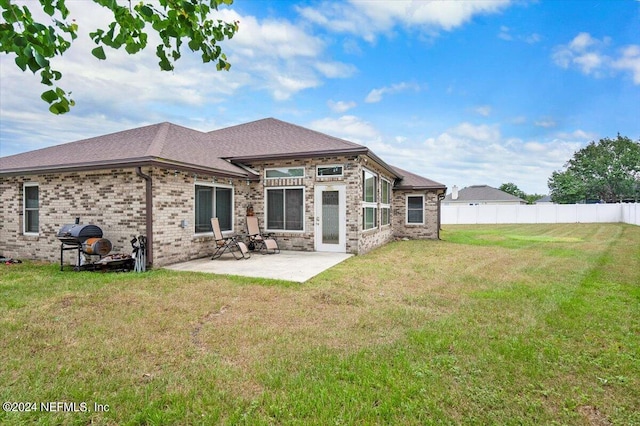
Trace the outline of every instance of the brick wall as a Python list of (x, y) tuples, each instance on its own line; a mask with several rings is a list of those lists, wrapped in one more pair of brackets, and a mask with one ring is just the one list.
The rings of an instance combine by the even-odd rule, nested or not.
[(244, 219), (246, 215), (247, 195), (250, 187), (243, 179), (232, 179), (167, 169), (154, 168), (151, 172), (153, 183), (153, 194), (154, 204), (153, 208), (154, 224), (154, 266), (161, 266), (203, 257), (207, 257), (213, 254), (215, 242), (212, 233), (195, 234), (195, 188), (196, 184), (205, 185), (214, 185), (233, 188), (234, 216), (233, 230), (229, 234), (240, 234), (245, 233), (245, 225)]
[[(314, 251), (314, 186), (320, 183), (346, 185), (346, 249), (348, 253), (362, 254), (397, 237), (420, 238), (437, 238), (437, 196), (435, 192), (422, 191), (425, 197), (424, 213), (425, 225), (409, 225), (405, 224), (406, 206), (406, 192), (393, 190), (391, 210), (391, 225), (380, 226), (381, 211), (378, 207), (378, 228), (363, 231), (362, 202), (363, 185), (362, 172), (364, 168), (390, 180), (387, 172), (370, 159), (363, 157), (347, 157), (342, 156), (299, 160), (275, 161), (250, 164), (260, 174), (260, 181), (247, 183), (245, 179), (231, 179), (167, 169), (145, 167), (142, 171), (153, 179), (154, 249), (154, 267), (212, 255), (214, 244), (212, 233), (195, 234), (195, 185), (199, 183), (233, 186), (234, 208), (233, 234), (246, 234), (246, 214), (248, 205), (252, 206), (262, 229), (266, 229), (265, 204), (265, 187), (303, 187), (305, 199), (304, 232), (276, 232), (281, 249)], [(0, 254), (21, 259), (33, 259), (58, 262), (60, 243), (55, 236), (63, 224), (72, 223), (77, 216), (83, 224), (97, 224), (113, 245), (112, 253), (131, 253), (131, 237), (146, 234), (145, 182), (132, 168), (84, 172), (52, 174), (0, 178)], [(23, 199), (24, 183), (35, 182), (39, 187), (39, 235), (23, 235)], [(304, 167), (304, 177), (269, 180), (264, 179), (265, 168)], [(316, 177), (317, 165), (343, 165), (343, 177)], [(76, 264), (75, 252), (65, 252), (65, 264)], [(382, 197), (378, 186), (378, 201)]]
[[(422, 239), (437, 239), (439, 234), (438, 231), (438, 204), (437, 193), (434, 191), (400, 191), (396, 190), (393, 195), (392, 220), (394, 232), (394, 236), (399, 238)], [(420, 195), (424, 196), (424, 211), (423, 209), (424, 224), (407, 224), (406, 216), (407, 214), (407, 195)]]
[[(346, 185), (347, 189), (347, 228), (346, 251), (352, 253), (357, 253), (357, 235), (353, 235), (352, 230), (357, 221), (352, 212), (357, 211), (350, 193), (359, 177), (357, 158), (341, 156), (337, 157), (329, 157), (250, 163), (251, 168), (259, 173), (260, 181), (251, 184), (251, 193), (247, 201), (251, 203), (262, 229), (266, 229), (265, 198), (265, 189), (276, 187), (280, 188), (295, 187), (300, 187), (304, 188), (305, 206), (303, 231), (288, 232), (284, 231), (278, 231), (274, 232), (281, 249), (292, 250), (313, 251), (315, 247), (315, 234), (314, 229), (315, 211), (314, 188), (317, 183), (327, 184)], [(265, 169), (274, 168), (292, 168), (294, 167), (304, 167), (304, 177), (283, 179), (265, 179)], [(343, 165), (343, 177), (322, 177), (316, 176), (316, 168), (320, 165)]]
[[(136, 175), (134, 169), (113, 169), (101, 171), (9, 177), (0, 179), (0, 254), (21, 259), (28, 259), (58, 262), (60, 258), (60, 242), (55, 236), (63, 224), (74, 223), (75, 218), (80, 218), (80, 223), (97, 225), (103, 230), (103, 236), (113, 243), (113, 252), (131, 253), (130, 239), (134, 235), (143, 234), (145, 230), (144, 205), (144, 181)], [(39, 235), (23, 235), (23, 199), (24, 183), (37, 183), (39, 188)], [(76, 264), (76, 256), (74, 251), (66, 251), (65, 256), (65, 263)]]

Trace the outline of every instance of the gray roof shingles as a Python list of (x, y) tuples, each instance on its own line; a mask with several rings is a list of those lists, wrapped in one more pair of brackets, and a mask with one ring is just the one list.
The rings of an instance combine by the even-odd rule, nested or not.
[(268, 118), (248, 123), (217, 130), (207, 133), (215, 142), (220, 157), (238, 160), (246, 158), (259, 158), (300, 155), (321, 155), (325, 153), (347, 152), (362, 153), (367, 152), (367, 148), (361, 145), (331, 136), (306, 128), (272, 118)]
[(395, 187), (421, 189), (446, 189), (444, 185), (401, 169), (387, 165), (364, 146), (299, 126), (271, 118), (267, 118), (206, 133), (165, 122), (50, 147), (6, 157), (0, 157), (0, 174), (12, 174), (129, 166), (156, 163), (185, 168), (199, 169), (237, 176), (249, 176), (249, 171), (232, 163), (260, 159), (311, 157), (342, 154), (367, 154), (378, 161), (399, 179)]
[(473, 185), (459, 190), (457, 199), (453, 201), (451, 193), (447, 194), (444, 201), (451, 202), (491, 201), (513, 201), (526, 202), (518, 197), (487, 185)]
[(427, 178), (423, 177), (397, 167), (393, 166), (397, 173), (401, 178), (399, 182), (394, 186), (398, 189), (438, 189), (445, 190), (446, 186), (445, 185)]

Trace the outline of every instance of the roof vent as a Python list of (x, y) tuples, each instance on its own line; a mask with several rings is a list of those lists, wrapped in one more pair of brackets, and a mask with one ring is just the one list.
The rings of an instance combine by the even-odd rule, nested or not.
[(458, 188), (455, 184), (452, 188), (452, 198), (453, 200), (457, 200), (458, 198)]

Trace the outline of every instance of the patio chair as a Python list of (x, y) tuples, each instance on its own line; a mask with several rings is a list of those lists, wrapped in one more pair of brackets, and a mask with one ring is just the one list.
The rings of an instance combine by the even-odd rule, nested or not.
[(213, 231), (215, 243), (215, 251), (211, 259), (214, 260), (219, 258), (226, 252), (230, 252), (236, 260), (243, 259), (248, 259), (250, 256), (249, 251), (245, 243), (237, 240), (235, 236), (224, 237), (221, 230), (218, 218), (211, 218), (211, 223)]
[(261, 235), (257, 216), (247, 216), (246, 219), (247, 231), (249, 238), (249, 247), (253, 245), (254, 249), (263, 254), (276, 254), (280, 252), (277, 242), (271, 234)]

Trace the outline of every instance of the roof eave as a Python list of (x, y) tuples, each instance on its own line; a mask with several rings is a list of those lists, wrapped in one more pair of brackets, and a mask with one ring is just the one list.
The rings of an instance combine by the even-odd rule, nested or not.
[(52, 173), (75, 172), (101, 170), (117, 168), (130, 168), (142, 166), (153, 166), (171, 168), (178, 170), (196, 173), (202, 173), (213, 174), (225, 177), (247, 178), (249, 174), (244, 172), (234, 172), (217, 168), (205, 167), (158, 158), (148, 157), (142, 157), (125, 160), (92, 162), (61, 165), (50, 165), (27, 168), (4, 169), (0, 172), (0, 176), (7, 176), (30, 175), (48, 173)]
[(394, 190), (441, 190), (446, 191), (447, 187), (443, 185), (441, 186), (422, 186), (404, 185), (400, 185), (398, 186), (394, 186)]

